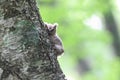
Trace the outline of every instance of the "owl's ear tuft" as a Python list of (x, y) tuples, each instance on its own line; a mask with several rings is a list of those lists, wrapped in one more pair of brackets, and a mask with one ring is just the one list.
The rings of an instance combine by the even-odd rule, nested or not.
[(47, 27), (48, 29), (47, 25), (48, 27), (48, 23), (46, 22), (44, 22), (44, 27)]
[(53, 24), (54, 28), (58, 27), (58, 23), (55, 23)]

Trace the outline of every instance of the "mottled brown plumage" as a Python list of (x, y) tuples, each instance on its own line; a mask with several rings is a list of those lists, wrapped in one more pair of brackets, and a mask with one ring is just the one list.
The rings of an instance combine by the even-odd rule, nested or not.
[(47, 27), (48, 35), (49, 33), (50, 41), (52, 42), (54, 50), (55, 50), (57, 56), (61, 55), (64, 51), (63, 44), (62, 46), (62, 41), (59, 36), (58, 36), (56, 31), (58, 24), (56, 23), (53, 24), (45, 23), (45, 27)]

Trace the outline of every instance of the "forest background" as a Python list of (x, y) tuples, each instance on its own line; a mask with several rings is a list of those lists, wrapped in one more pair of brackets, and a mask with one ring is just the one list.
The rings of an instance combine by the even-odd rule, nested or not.
[(38, 6), (40, 9), (40, 11), (43, 21), (50, 23), (55, 23), (56, 21), (59, 25), (57, 31), (58, 34), (62, 39), (64, 46), (65, 51), (63, 55), (59, 58), (58, 58), (60, 65), (68, 80), (120, 80), (120, 70), (119, 66), (120, 66), (119, 62), (120, 54), (120, 32), (119, 34), (120, 28), (120, 0), (37, 0)]

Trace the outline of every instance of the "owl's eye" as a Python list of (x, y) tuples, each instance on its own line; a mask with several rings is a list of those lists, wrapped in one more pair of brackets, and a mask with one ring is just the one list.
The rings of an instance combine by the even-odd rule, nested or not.
[(53, 29), (50, 30), (51, 32), (55, 30)]
[(55, 30), (53, 28), (49, 28), (49, 31)]

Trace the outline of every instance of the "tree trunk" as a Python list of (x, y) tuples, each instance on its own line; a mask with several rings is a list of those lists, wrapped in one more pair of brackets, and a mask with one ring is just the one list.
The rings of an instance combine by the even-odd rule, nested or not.
[(120, 57), (120, 40), (118, 30), (116, 23), (116, 22), (113, 15), (111, 10), (108, 10), (104, 15), (105, 22), (106, 26), (106, 28), (111, 34), (113, 38), (113, 46), (115, 50), (116, 56)]
[(55, 54), (54, 48), (53, 50), (50, 40), (43, 22), (39, 14), (38, 8), (36, 6), (36, 1), (34, 0), (0, 0), (0, 80), (66, 80), (64, 75), (61, 69), (57, 60), (57, 56), (53, 55)]

